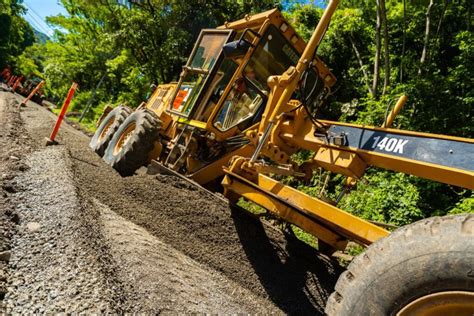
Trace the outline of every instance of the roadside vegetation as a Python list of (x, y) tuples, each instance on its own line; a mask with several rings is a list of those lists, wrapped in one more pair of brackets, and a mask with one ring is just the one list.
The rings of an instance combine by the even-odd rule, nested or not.
[[(69, 15), (48, 17), (48, 22), (57, 29), (52, 39), (45, 42), (35, 41), (32, 29), (21, 16), (24, 9), (20, 0), (0, 0), (0, 29), (7, 31), (0, 34), (0, 69), (8, 64), (18, 73), (43, 77), (46, 81), (46, 94), (52, 100), (58, 102), (64, 97), (73, 80), (81, 86), (73, 101), (71, 111), (82, 112), (89, 102), (92, 106), (82, 123), (90, 129), (94, 129), (94, 122), (107, 104), (126, 104), (134, 108), (145, 100), (150, 91), (149, 85), (169, 82), (177, 79), (201, 28), (211, 28), (250, 14), (278, 7), (303, 38), (308, 39), (322, 13), (322, 8), (312, 4), (300, 4), (294, 1), (211, 0), (167, 1), (150, 0), (132, 4), (115, 4), (111, 1), (61, 0)], [(401, 94), (408, 94), (408, 103), (396, 120), (394, 127), (419, 131), (473, 138), (474, 90), (474, 38), (472, 18), (473, 3), (469, 0), (449, 1), (400, 1), (390, 0), (356, 1), (344, 0), (341, 4), (319, 49), (319, 54), (338, 78), (338, 85), (319, 117), (378, 126), (384, 121), (388, 106), (393, 105)], [(471, 191), (393, 172), (370, 169), (359, 184), (340, 201), (342, 208), (366, 219), (401, 226), (429, 216), (474, 212), (474, 195)], [(290, 177), (285, 182), (311, 195), (335, 200), (342, 190), (343, 177), (317, 171), (309, 183), (304, 183)], [(309, 154), (302, 151), (298, 156), (303, 160)]]

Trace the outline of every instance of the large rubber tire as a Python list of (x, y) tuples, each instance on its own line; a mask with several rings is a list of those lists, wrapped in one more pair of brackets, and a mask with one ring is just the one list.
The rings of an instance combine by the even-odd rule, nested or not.
[(110, 142), (104, 154), (103, 159), (123, 176), (128, 176), (133, 175), (136, 170), (147, 162), (149, 154), (153, 149), (156, 141), (159, 139), (159, 134), (161, 126), (161, 122), (154, 112), (145, 109), (141, 109), (132, 113), (120, 126)]
[(90, 148), (95, 151), (98, 155), (102, 157), (110, 141), (120, 126), (130, 114), (131, 110), (127, 107), (123, 106), (118, 106), (108, 113), (106, 117), (102, 121), (92, 138), (89, 144)]
[(395, 315), (410, 303), (434, 293), (441, 293), (447, 291), (466, 291), (469, 297), (474, 291), (474, 215), (463, 215), (429, 218), (401, 228), (384, 238), (371, 245), (365, 252), (355, 258), (348, 268), (340, 277), (327, 303), (325, 311), (329, 315)]

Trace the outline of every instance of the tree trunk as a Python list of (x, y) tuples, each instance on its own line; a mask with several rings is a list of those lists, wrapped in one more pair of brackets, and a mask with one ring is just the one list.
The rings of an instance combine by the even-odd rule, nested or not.
[(381, 21), (380, 4), (380, 0), (376, 0), (376, 9), (377, 15), (375, 33), (375, 42), (376, 48), (374, 62), (373, 82), (372, 85), (372, 94), (375, 99), (377, 96), (378, 83), (379, 79), (380, 65), (381, 38)]
[(366, 68), (361, 57), (361, 55), (352, 37), (350, 37), (350, 41), (353, 49), (357, 58), (359, 64), (364, 77), (365, 82), (367, 87), (370, 94), (373, 95), (373, 92), (370, 84), (369, 79), (368, 73)]
[(385, 0), (380, 0), (380, 12), (381, 20), (383, 28), (384, 44), (384, 83), (382, 95), (385, 95), (386, 92), (390, 83), (390, 65), (389, 44), (388, 27), (386, 9), (385, 4)]
[(406, 0), (403, 0), (403, 24), (402, 43), (402, 49), (400, 61), (400, 80), (399, 78), (400, 83), (403, 83), (404, 67), (404, 59), (406, 47)]
[(450, 1), (446, 0), (444, 2), (444, 7), (442, 13), (438, 22), (438, 24), (435, 38), (438, 39), (439, 39), (440, 30), (441, 30), (442, 23), (446, 14), (447, 9)]
[(418, 73), (419, 75), (422, 73), (422, 69), (427, 58), (429, 41), (431, 13), (432, 8), (434, 4), (434, 0), (430, 0), (426, 13), (426, 22), (424, 39), (424, 43), (421, 57), (420, 61), (420, 65)]
[(92, 95), (89, 99), (78, 121), (80, 122), (82, 121), (89, 110), (91, 106), (96, 94), (98, 89), (99, 89), (107, 75), (105, 72), (102, 77), (100, 79), (98, 83), (93, 91)]

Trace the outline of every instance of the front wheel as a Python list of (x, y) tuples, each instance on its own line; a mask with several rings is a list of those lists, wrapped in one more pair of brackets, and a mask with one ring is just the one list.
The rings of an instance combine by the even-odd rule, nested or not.
[(153, 150), (155, 143), (159, 138), (159, 134), (161, 126), (161, 122), (156, 114), (146, 109), (140, 109), (132, 113), (120, 126), (110, 142), (104, 154), (103, 159), (123, 176), (128, 176), (133, 175), (136, 170), (147, 162), (149, 154)]
[(101, 122), (91, 140), (89, 145), (91, 149), (95, 151), (98, 155), (102, 157), (109, 143), (120, 126), (130, 114), (131, 110), (125, 106), (118, 106), (109, 112)]
[(403, 315), (474, 315), (474, 215), (464, 215), (429, 218), (401, 228), (373, 244), (363, 253), (355, 258), (338, 280), (334, 292), (329, 298), (326, 308), (327, 315)]

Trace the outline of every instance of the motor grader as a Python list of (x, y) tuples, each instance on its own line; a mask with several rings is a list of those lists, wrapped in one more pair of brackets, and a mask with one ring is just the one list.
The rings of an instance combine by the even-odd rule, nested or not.
[[(269, 76), (282, 74), (288, 67), (296, 64), (305, 46), (305, 42), (300, 38), (278, 10), (274, 9), (223, 25), (215, 29), (202, 29), (178, 82), (158, 86), (148, 101), (133, 112), (123, 105), (104, 116), (91, 142), (91, 147), (122, 175), (131, 175), (141, 166), (153, 159), (160, 161), (166, 167), (186, 175), (200, 184), (208, 184), (225, 175), (222, 168), (233, 155), (248, 156), (253, 152), (244, 131), (258, 123), (262, 116), (269, 93), (266, 83)], [(315, 90), (320, 98), (325, 96), (336, 81), (334, 76), (320, 59), (315, 56), (310, 79), (317, 83)]]
[[(161, 130), (148, 138), (147, 142), (155, 142), (142, 158), (142, 163), (154, 157), (163, 168), (169, 168), (203, 184), (222, 178), (223, 194), (232, 202), (244, 198), (261, 206), (270, 214), (297, 226), (316, 237), (326, 249), (344, 250), (350, 240), (368, 248), (354, 259), (339, 279), (325, 309), (328, 315), (474, 315), (474, 215), (464, 215), (429, 218), (400, 228), (391, 233), (380, 226), (361, 219), (338, 208), (337, 204), (363, 177), (368, 167), (383, 168), (469, 189), (474, 189), (474, 139), (392, 129), (391, 125), (406, 102), (404, 95), (386, 118), (382, 128), (323, 120), (316, 113), (336, 80), (316, 56), (316, 52), (338, 3), (332, 0), (328, 4), (307, 46), (302, 45), (295, 59), (281, 72), (267, 70), (265, 81), (254, 74), (264, 68), (273, 69), (275, 61), (264, 63), (265, 57), (262, 51), (271, 47), (269, 42), (281, 35), (288, 40), (278, 44), (280, 53), (284, 54), (295, 33), (282, 18), (277, 25), (267, 13), (260, 16), (259, 30), (251, 29), (243, 21), (224, 25), (219, 31), (231, 29), (239, 34), (238, 40), (221, 41), (222, 63), (210, 61), (220, 68), (228, 58), (234, 67), (222, 93), (216, 89), (226, 72), (213, 77), (205, 77), (213, 72), (204, 67), (207, 59), (189, 60), (178, 83), (161, 86), (145, 107), (149, 109), (168, 105), (167, 110), (148, 116), (143, 114), (131, 123), (126, 121), (135, 113), (148, 113), (143, 109), (133, 112), (116, 130), (105, 152), (118, 156), (132, 144), (134, 135), (148, 136), (145, 131), (158, 121)], [(275, 175), (291, 175), (297, 177), (309, 177), (318, 167), (345, 176), (347, 184), (336, 201), (328, 201), (310, 196), (276, 180)], [(315, 153), (305, 163), (298, 165), (293, 160), (293, 154), (302, 149)], [(241, 83), (255, 92), (242, 95)], [(196, 45), (191, 57), (199, 55), (200, 46)], [(209, 90), (200, 78), (211, 80)], [(226, 149), (212, 148), (219, 143)], [(197, 87), (201, 94), (193, 94)], [(284, 36), (289, 29), (291, 36)]]

